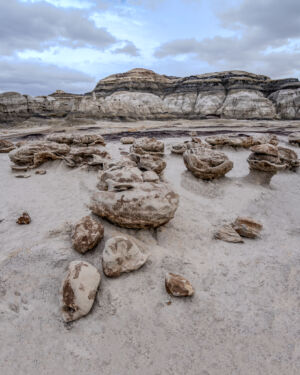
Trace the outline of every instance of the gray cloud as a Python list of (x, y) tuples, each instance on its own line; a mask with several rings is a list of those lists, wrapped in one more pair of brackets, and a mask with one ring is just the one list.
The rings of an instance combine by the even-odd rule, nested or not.
[(73, 47), (77, 47), (88, 46), (103, 49), (112, 45), (117, 41), (105, 28), (97, 28), (94, 23), (87, 18), (88, 14), (81, 10), (59, 8), (44, 2), (32, 3), (22, 3), (16, 0), (10, 0), (8, 1), (1, 1), (0, 8), (0, 54), (5, 55), (11, 54), (15, 51), (28, 49), (41, 50), (50, 45), (56, 45), (60, 43)]
[(133, 57), (139, 56), (139, 50), (132, 42), (128, 41), (127, 41), (125, 46), (117, 49), (113, 50), (113, 53), (124, 54), (131, 56), (135, 56)]
[[(213, 65), (215, 69), (243, 69), (279, 77), (286, 75), (300, 75), (299, 58), (300, 50), (283, 51), (288, 45), (290, 41), (297, 41), (300, 36), (300, 3), (293, 0), (287, 0), (283, 2), (278, 0), (244, 0), (239, 6), (219, 15), (223, 27), (236, 31), (239, 35), (230, 37), (217, 36), (200, 40), (193, 39), (178, 39), (162, 44), (155, 52), (155, 57), (162, 58), (180, 55), (191, 54), (194, 58)], [(266, 53), (267, 48), (282, 48), (271, 53)]]
[(73, 93), (82, 93), (90, 91), (94, 88), (96, 82), (95, 78), (83, 73), (74, 70), (59, 68), (53, 65), (44, 65), (36, 62), (10, 61), (0, 61), (0, 92), (14, 91), (35, 96), (38, 95), (46, 95), (51, 93), (58, 89)]

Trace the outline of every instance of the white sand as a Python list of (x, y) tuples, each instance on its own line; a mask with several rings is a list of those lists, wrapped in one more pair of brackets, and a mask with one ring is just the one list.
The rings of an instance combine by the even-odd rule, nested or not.
[[(24, 374), (155, 375), (173, 374), (178, 375), (297, 375), (300, 370), (300, 172), (283, 172), (273, 177), (269, 185), (259, 184), (259, 176), (250, 175), (246, 159), (250, 151), (223, 149), (234, 163), (234, 169), (223, 179), (211, 182), (204, 182), (193, 177), (185, 168), (181, 156), (171, 155), (167, 149), (165, 176), (180, 195), (180, 205), (175, 217), (171, 222), (155, 231), (139, 231), (120, 229), (104, 221), (105, 238), (96, 249), (83, 255), (76, 253), (71, 246), (68, 227), (90, 212), (86, 205), (96, 184), (96, 172), (79, 169), (68, 169), (60, 162), (50, 162), (41, 167), (47, 170), (47, 175), (35, 175), (33, 171), (28, 179), (15, 178), (10, 170), (8, 155), (0, 154), (0, 237), (0, 374)], [(68, 325), (63, 323), (59, 309), (58, 292), (69, 262), (76, 259), (85, 259), (102, 271), (102, 283), (93, 310), (88, 316)], [(104, 276), (101, 267), (101, 255), (105, 242), (115, 230), (130, 233), (150, 245), (153, 254), (142, 269), (116, 279), (109, 279)], [(233, 220), (239, 215), (246, 215), (262, 221), (264, 228), (261, 239), (245, 240), (245, 244), (231, 244), (212, 239), (214, 231), (222, 224)], [(195, 288), (195, 296), (187, 299), (170, 298), (164, 289), (164, 275), (168, 271), (181, 274), (189, 279)], [(28, 211), (32, 219), (31, 225), (19, 226), (14, 221), (24, 211)], [(116, 156), (120, 147), (125, 150), (130, 147), (114, 142), (106, 147)], [(282, 137), (282, 145), (286, 144), (286, 137)], [(167, 139), (167, 143), (178, 141)], [(299, 153), (300, 149), (291, 147)]]

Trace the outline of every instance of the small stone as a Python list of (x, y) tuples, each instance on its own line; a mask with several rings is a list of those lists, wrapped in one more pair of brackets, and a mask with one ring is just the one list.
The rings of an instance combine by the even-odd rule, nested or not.
[(17, 304), (11, 303), (10, 302), (9, 307), (13, 312), (18, 313), (19, 311), (19, 306)]
[(29, 178), (32, 176), (30, 175), (26, 174), (28, 175), (24, 174), (19, 174), (14, 176), (17, 178)]
[(16, 223), (20, 225), (25, 225), (30, 224), (31, 220), (31, 219), (28, 213), (27, 212), (23, 212), (23, 214), (17, 219)]
[(106, 243), (103, 252), (103, 256), (102, 260), (103, 270), (106, 276), (113, 277), (120, 276), (121, 273), (127, 273), (138, 269), (142, 267), (146, 262), (149, 256), (148, 249), (139, 241), (130, 236), (126, 235), (122, 235), (118, 236), (111, 237)]
[(47, 171), (42, 169), (40, 170), (38, 170), (34, 173), (38, 175), (43, 175), (47, 173)]
[(101, 279), (100, 273), (98, 271), (95, 267), (87, 262), (79, 261), (72, 261), (69, 266), (67, 275), (63, 282), (61, 292), (61, 302), (63, 318), (65, 322), (70, 322), (78, 319), (88, 314), (92, 308), (97, 292)]
[(233, 227), (238, 234), (243, 237), (250, 238), (255, 238), (259, 236), (263, 226), (262, 224), (258, 222), (253, 220), (252, 218), (244, 217), (238, 217), (233, 224)]
[(83, 254), (89, 250), (93, 249), (100, 241), (103, 237), (104, 233), (104, 229), (103, 225), (99, 222), (93, 219), (89, 216), (84, 216), (75, 226), (72, 235), (72, 243), (75, 250)]
[(240, 235), (237, 232), (233, 227), (231, 224), (227, 224), (223, 226), (215, 233), (215, 238), (224, 241), (234, 243), (242, 243), (244, 242)]
[(179, 297), (190, 296), (194, 294), (194, 290), (190, 282), (182, 276), (171, 273), (166, 274), (165, 282), (165, 286), (168, 293), (174, 295), (172, 296)]

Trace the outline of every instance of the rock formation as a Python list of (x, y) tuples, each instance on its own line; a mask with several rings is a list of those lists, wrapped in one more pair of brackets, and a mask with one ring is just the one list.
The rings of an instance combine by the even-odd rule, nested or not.
[(100, 175), (97, 187), (100, 190), (93, 194), (90, 207), (93, 213), (110, 221), (122, 227), (133, 228), (155, 228), (166, 223), (173, 218), (178, 205), (179, 199), (178, 195), (174, 192), (168, 183), (160, 181), (153, 173), (149, 183), (149, 176), (141, 171), (132, 160), (124, 159), (119, 162), (108, 164)]
[(59, 91), (47, 96), (32, 97), (13, 92), (0, 93), (0, 121), (5, 123), (25, 120), (33, 117), (46, 118), (83, 117), (121, 120), (164, 119), (186, 118), (195, 119), (215, 117), (222, 118), (245, 119), (300, 119), (300, 82), (296, 79), (291, 78), (279, 80), (273, 80), (266, 76), (254, 74), (242, 71), (229, 71), (183, 77), (174, 77), (157, 74), (150, 70), (142, 69), (134, 69), (125, 73), (112, 75), (99, 81), (94, 90), (88, 93), (81, 95), (70, 94)]
[(194, 176), (200, 178), (204, 180), (210, 180), (222, 177), (233, 168), (233, 164), (224, 153), (206, 148), (207, 147), (198, 147), (186, 151), (183, 155), (184, 162), (188, 170), (191, 171)]
[(124, 144), (133, 144), (135, 140), (135, 138), (133, 137), (122, 137), (120, 140), (121, 143)]
[(191, 284), (188, 280), (181, 276), (176, 274), (170, 273), (168, 273), (165, 278), (165, 286), (168, 293), (176, 297), (182, 297), (191, 296), (194, 294), (194, 290)]
[(106, 241), (104, 251), (103, 249), (102, 262), (103, 270), (106, 276), (112, 277), (116, 277), (123, 273), (127, 273), (136, 270), (140, 268), (144, 265), (147, 260), (149, 256), (149, 252), (147, 248), (139, 241), (130, 236), (126, 235), (118, 235), (120, 236), (115, 236)]
[(55, 133), (53, 134), (48, 135), (46, 139), (49, 141), (60, 143), (64, 143), (70, 145), (78, 146), (79, 147), (100, 145), (105, 146), (105, 142), (102, 136), (97, 134), (84, 134), (86, 135), (74, 134)]
[(22, 169), (35, 168), (47, 161), (51, 160), (61, 159), (70, 152), (70, 147), (64, 144), (60, 144), (55, 142), (43, 141), (37, 141), (35, 142), (30, 142), (10, 152), (9, 155), (10, 160)]
[(93, 219), (89, 216), (85, 216), (77, 223), (73, 229), (72, 238), (72, 243), (75, 250), (81, 253), (84, 253), (94, 248), (100, 241), (103, 237), (104, 233), (104, 229), (103, 225), (99, 222)]
[(67, 275), (63, 282), (61, 292), (61, 301), (62, 313), (64, 321), (69, 322), (76, 320), (88, 314), (91, 309), (94, 302), (101, 278), (100, 274), (96, 268), (88, 262), (80, 261), (72, 261), (69, 266)]
[(300, 161), (296, 153), (292, 150), (287, 148), (279, 147), (274, 146), (270, 144), (262, 144), (251, 147), (251, 153), (247, 160), (249, 164), (250, 169), (255, 170), (272, 173), (276, 173), (280, 170), (289, 169), (293, 170), (299, 167)]
[(300, 146), (300, 133), (292, 133), (289, 137), (288, 139), (290, 144), (296, 145)]
[(217, 239), (227, 242), (234, 243), (241, 243), (245, 242), (243, 240), (236, 230), (234, 229), (232, 224), (227, 224), (225, 225), (224, 225), (216, 232), (214, 237)]
[(130, 149), (132, 153), (136, 153), (142, 155), (148, 154), (158, 156), (163, 156), (164, 154), (164, 143), (154, 138), (143, 137), (143, 138), (136, 139)]
[(238, 217), (233, 224), (232, 223), (234, 229), (240, 236), (248, 238), (255, 238), (259, 236), (261, 231), (263, 227), (262, 224), (256, 221), (251, 218), (245, 217)]
[(75, 147), (71, 149), (69, 153), (64, 159), (67, 166), (71, 168), (78, 167), (83, 165), (96, 166), (102, 169), (104, 164), (110, 159), (110, 154), (103, 148), (99, 148), (91, 146), (87, 147)]

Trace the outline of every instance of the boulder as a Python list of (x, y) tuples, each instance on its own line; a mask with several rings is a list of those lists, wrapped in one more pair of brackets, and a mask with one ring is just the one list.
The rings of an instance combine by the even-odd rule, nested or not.
[(51, 160), (61, 159), (70, 152), (70, 148), (67, 144), (60, 144), (55, 142), (45, 141), (35, 141), (22, 146), (10, 152), (9, 155), (10, 160), (18, 166), (28, 168), (35, 168), (39, 166), (45, 162)]
[(275, 135), (260, 135), (262, 136), (258, 136), (252, 137), (253, 141), (252, 144), (253, 146), (263, 144), (273, 144), (271, 145), (277, 146), (279, 142), (277, 136)]
[(82, 261), (72, 261), (69, 265), (67, 274), (63, 282), (61, 292), (61, 301), (62, 315), (65, 322), (70, 322), (78, 319), (88, 314), (92, 308), (100, 282), (101, 278), (100, 274), (96, 268), (88, 262)]
[(144, 182), (138, 184), (133, 188), (123, 191), (97, 191), (92, 197), (90, 207), (93, 213), (110, 221), (122, 227), (133, 228), (156, 228), (166, 223), (172, 219), (178, 206), (179, 200), (178, 196), (167, 183), (160, 182), (158, 183)]
[(256, 221), (251, 218), (245, 217), (238, 217), (233, 224), (232, 223), (234, 229), (240, 236), (248, 238), (255, 238), (259, 236), (263, 226), (262, 224)]
[(0, 138), (0, 153), (8, 153), (16, 148), (14, 144), (11, 142), (7, 140), (1, 140)]
[(30, 215), (26, 212), (23, 212), (23, 213), (16, 221), (17, 224), (22, 225), (27, 225), (31, 223), (31, 219)]
[(158, 182), (159, 180), (159, 176), (153, 171), (144, 171), (142, 175), (144, 183), (145, 182)]
[(233, 162), (229, 160), (227, 156), (223, 153), (209, 149), (205, 147), (197, 147), (199, 148), (190, 149), (186, 151), (183, 155), (184, 162), (188, 170), (191, 171), (194, 176), (200, 178), (204, 180), (209, 180), (222, 177), (233, 168)]
[(168, 273), (165, 278), (165, 286), (168, 293), (176, 297), (182, 297), (191, 296), (194, 294), (194, 290), (191, 284), (188, 280), (181, 276), (176, 274), (170, 273)]
[(73, 229), (72, 236), (72, 244), (75, 250), (83, 254), (89, 250), (93, 249), (101, 240), (104, 234), (104, 229), (103, 225), (99, 222), (93, 219), (89, 216), (85, 216), (77, 223)]
[(71, 168), (83, 166), (84, 165), (95, 166), (102, 169), (105, 163), (110, 159), (110, 155), (104, 148), (100, 148), (90, 146), (86, 147), (75, 147), (71, 149), (69, 153), (64, 159), (67, 166)]
[(141, 242), (134, 239), (133, 237), (125, 235), (119, 235), (113, 237), (106, 241), (102, 256), (102, 262), (103, 270), (106, 276), (113, 277), (120, 276), (121, 273), (127, 273), (138, 269), (142, 267), (148, 259), (149, 255), (148, 249)]
[(233, 227), (231, 224), (227, 224), (223, 226), (215, 233), (215, 238), (226, 242), (237, 243), (242, 243), (244, 242), (240, 235), (237, 232)]
[(130, 149), (132, 153), (141, 154), (139, 155), (149, 154), (153, 155), (162, 156), (164, 155), (164, 143), (161, 141), (155, 139), (155, 138), (144, 137), (142, 138), (136, 139), (134, 143), (131, 147)]
[(293, 170), (299, 167), (300, 161), (296, 153), (292, 150), (287, 148), (279, 147), (274, 146), (269, 144), (263, 144), (261, 145), (253, 146), (251, 149), (252, 153), (247, 160), (249, 164), (250, 169), (262, 171), (271, 173), (275, 173), (280, 170), (289, 169)]
[(135, 138), (133, 137), (122, 137), (120, 140), (121, 143), (124, 144), (133, 144), (135, 140)]

